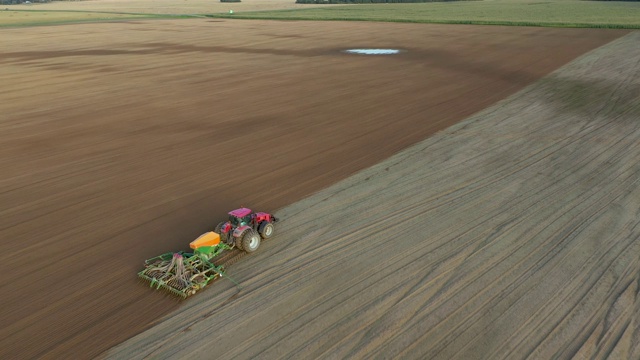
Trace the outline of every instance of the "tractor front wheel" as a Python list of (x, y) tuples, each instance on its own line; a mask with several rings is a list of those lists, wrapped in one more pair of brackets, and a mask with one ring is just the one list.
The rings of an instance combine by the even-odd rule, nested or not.
[(258, 227), (258, 231), (260, 235), (263, 239), (267, 239), (271, 237), (273, 235), (274, 231), (274, 226), (271, 222), (267, 221), (263, 221)]
[(240, 238), (241, 240), (241, 247), (245, 252), (250, 253), (256, 251), (260, 245), (261, 239), (260, 235), (253, 229), (249, 229), (244, 232)]

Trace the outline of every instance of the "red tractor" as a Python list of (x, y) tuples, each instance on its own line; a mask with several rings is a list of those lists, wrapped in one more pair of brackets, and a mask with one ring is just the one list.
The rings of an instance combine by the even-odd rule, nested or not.
[(254, 252), (259, 247), (261, 240), (270, 238), (274, 232), (274, 225), (278, 220), (276, 217), (268, 213), (262, 212), (253, 213), (249, 208), (239, 208), (228, 213), (230, 217), (228, 221), (219, 223), (214, 230), (220, 235), (220, 240), (233, 247), (234, 246), (248, 253)]

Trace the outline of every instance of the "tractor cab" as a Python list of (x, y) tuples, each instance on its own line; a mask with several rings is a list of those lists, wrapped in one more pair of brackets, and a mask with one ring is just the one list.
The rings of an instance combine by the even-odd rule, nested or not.
[(229, 221), (234, 228), (238, 227), (252, 224), (253, 215), (251, 210), (247, 208), (241, 208), (236, 210), (229, 212)]

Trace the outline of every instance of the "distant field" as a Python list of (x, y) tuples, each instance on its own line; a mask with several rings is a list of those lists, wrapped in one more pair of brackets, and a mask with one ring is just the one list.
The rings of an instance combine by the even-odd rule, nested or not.
[(56, 1), (49, 3), (37, 4), (7, 5), (2, 8), (8, 7), (12, 10), (49, 10), (82, 11), (92, 12), (92, 11), (115, 12), (174, 15), (179, 14), (206, 14), (227, 12), (232, 8), (235, 12), (242, 11), (255, 11), (289, 9), (307, 9), (315, 7), (336, 7), (344, 5), (314, 5), (296, 4), (294, 0), (243, 0), (239, 3), (222, 3), (218, 0), (183, 0), (179, 1), (173, 0), (87, 0), (83, 1)]
[(182, 1), (166, 0), (88, 0), (84, 1), (56, 1), (49, 3), (39, 3), (15, 5), (5, 5), (0, 8), (0, 27), (15, 26), (47, 25), (52, 24), (94, 21), (136, 19), (144, 16), (156, 18), (170, 18), (175, 16), (220, 13), (226, 13), (230, 10), (237, 12), (242, 12), (287, 9), (307, 9), (319, 6), (324, 8), (342, 6), (344, 5), (311, 5), (295, 4), (295, 0), (244, 0), (240, 3), (222, 3), (217, 0), (186, 0)]
[(216, 17), (231, 17), (253, 19), (308, 20), (346, 20), (436, 23), (483, 24), (535, 26), (584, 27), (620, 28), (640, 28), (640, 2), (623, 2), (566, 0), (540, 1), (502, 0), (490, 0), (486, 1), (433, 3), (357, 5), (296, 10), (249, 12), (237, 12), (233, 15), (226, 14), (214, 15)]
[[(247, 19), (302, 20), (336, 20), (468, 24), (573, 27), (624, 28), (635, 29), (640, 27), (640, 2), (561, 0), (540, 1), (504, 0), (469, 1), (433, 3), (403, 4), (323, 5), (296, 4), (294, 0), (244, 0), (239, 3), (222, 3), (217, 0), (188, 0), (182, 1), (162, 0), (89, 0), (85, 1), (59, 1), (45, 4), (15, 5), (5, 6), (11, 10), (37, 10), (39, 13), (19, 14), (0, 12), (0, 26), (31, 25), (46, 24), (58, 22), (95, 21), (139, 17), (143, 14), (166, 18), (176, 15), (189, 15)], [(64, 11), (69, 13), (49, 13), (50, 12)], [(234, 15), (229, 14), (229, 10), (234, 10)]]
[(156, 16), (119, 13), (85, 12), (71, 11), (25, 11), (21, 10), (17, 11), (11, 10), (8, 11), (4, 10), (0, 12), (0, 27), (5, 26), (34, 25), (45, 25), (62, 23), (99, 21), (120, 20), (135, 19), (155, 17)]

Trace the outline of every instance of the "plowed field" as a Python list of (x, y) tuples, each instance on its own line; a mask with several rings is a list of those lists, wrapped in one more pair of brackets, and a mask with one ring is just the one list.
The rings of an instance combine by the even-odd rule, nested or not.
[(160, 321), (157, 325), (112, 350), (112, 358), (215, 358), (224, 359), (286, 358), (359, 359), (640, 359), (640, 351), (640, 139), (640, 47), (640, 31), (592, 51), (518, 93), (341, 182), (280, 210), (279, 236), (232, 269), (241, 289), (226, 281)]
[[(144, 259), (168, 251), (184, 249), (193, 238), (214, 226), (229, 209), (242, 205), (268, 211), (282, 208), (372, 165), (510, 95), (580, 55), (626, 33), (620, 31), (360, 23), (236, 21), (198, 19), (186, 20), (75, 25), (1, 30), (0, 45), (0, 265), (2, 306), (0, 310), (0, 358), (27, 357), (92, 357), (142, 331), (180, 305), (137, 283), (135, 275)], [(405, 51), (398, 55), (370, 57), (343, 54), (340, 50), (357, 47), (399, 48)], [(212, 297), (217, 289), (211, 288), (200, 295)]]

